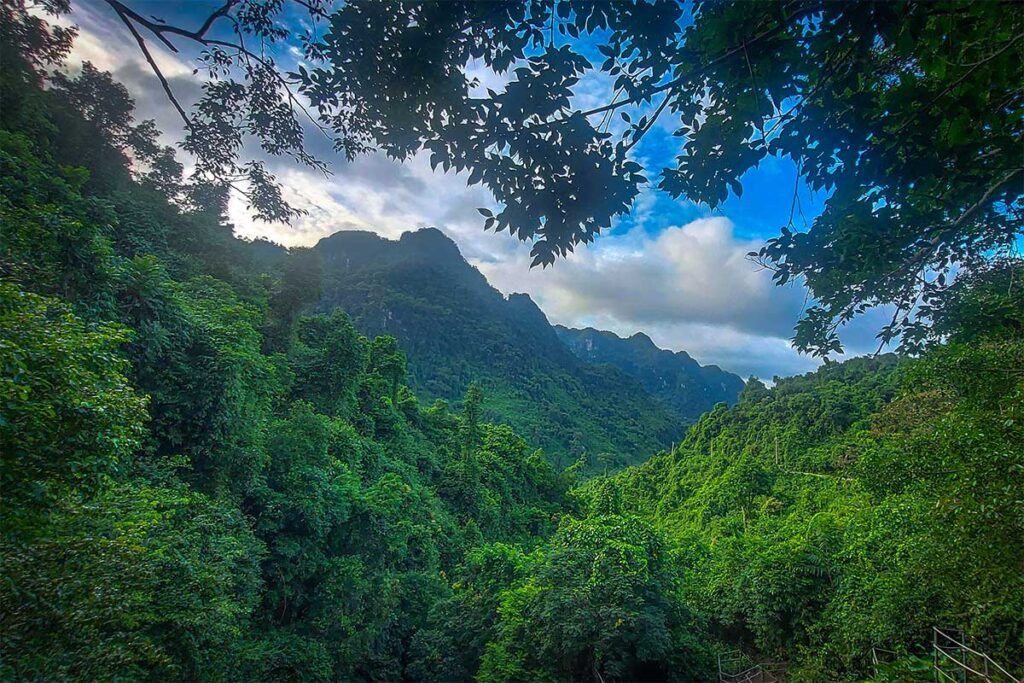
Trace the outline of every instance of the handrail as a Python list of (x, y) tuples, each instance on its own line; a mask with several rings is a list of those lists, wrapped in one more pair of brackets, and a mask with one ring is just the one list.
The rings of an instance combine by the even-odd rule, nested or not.
[[(976, 670), (965, 662), (958, 659), (943, 648), (937, 645), (935, 647), (937, 651), (943, 654), (948, 660), (969, 672), (986, 678), (990, 678), (990, 674), (986, 672)], [(1006, 676), (1011, 676), (1007, 672)]]
[(936, 632), (944, 637), (953, 644), (971, 653), (985, 658), (989, 658), (987, 655), (972, 648), (964, 643), (957, 640), (940, 629), (936, 627), (933, 627)]
[(777, 664), (766, 664), (760, 663), (740, 672), (734, 674), (720, 673), (720, 682), (725, 683), (775, 683), (780, 680), (779, 676), (780, 672), (784, 671), (785, 667)]
[(734, 674), (720, 673), (720, 680), (724, 683), (753, 683), (755, 675), (761, 674), (763, 678), (763, 669), (759, 664)]
[[(1013, 674), (986, 654), (967, 645), (963, 636), (954, 637), (949, 631), (933, 626), (933, 668), (936, 683), (941, 680), (953, 683), (963, 683), (960, 677), (942, 669), (941, 664), (946, 664), (978, 677), (986, 683), (997, 683), (1006, 679), (1011, 683), (1024, 683), (1024, 678), (1020, 678)], [(756, 663), (736, 673), (728, 673), (724, 670), (728, 664), (734, 664), (746, 659), (742, 652), (736, 650), (719, 654), (718, 658), (720, 683), (765, 683), (767, 674), (772, 682), (777, 680), (775, 673), (785, 667), (776, 663)], [(892, 655), (899, 654), (895, 651), (872, 645), (871, 652), (872, 663), (877, 667), (881, 662), (878, 654), (883, 653)], [(973, 667), (980, 664), (969, 663), (968, 656), (973, 656), (980, 659), (984, 665), (984, 672)]]
[(759, 670), (759, 665), (755, 664), (750, 665), (749, 667), (738, 672), (729, 672), (725, 670), (730, 666), (745, 661), (749, 662), (745, 654), (739, 650), (733, 650), (718, 654), (718, 661), (719, 679), (720, 683), (752, 683), (753, 679), (752, 676)]
[[(1018, 678), (996, 662), (988, 655), (972, 648), (938, 627), (933, 627), (933, 646), (935, 653), (933, 665), (935, 672), (950, 680), (957, 680), (939, 668), (939, 654), (949, 661), (965, 670), (982, 677), (988, 682), (992, 682), (992, 674), (987, 670), (990, 666), (1014, 683), (1024, 683), (1024, 679)], [(941, 638), (959, 649), (981, 658), (986, 665), (986, 671), (982, 672), (973, 668), (964, 661), (959, 660), (944, 647), (947, 643), (939, 644)]]
[(879, 667), (882, 662), (879, 657), (879, 653), (884, 653), (888, 655), (897, 655), (896, 651), (876, 646), (872, 646), (871, 653), (872, 667), (877, 678), (879, 674)]

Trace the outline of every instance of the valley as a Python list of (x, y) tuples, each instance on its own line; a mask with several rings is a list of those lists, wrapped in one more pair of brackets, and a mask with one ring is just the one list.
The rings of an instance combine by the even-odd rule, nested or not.
[[(910, 683), (1024, 680), (1024, 173), (1017, 162), (1024, 108), (1020, 77), (1022, 15), (995, 3), (645, 2), (300, 2), (146, 3), (135, 0), (3, 0), (0, 20), (0, 681), (447, 682)], [(631, 335), (554, 324), (528, 294), (498, 291), (468, 260), (467, 233), (438, 227), (398, 231), (353, 216), (407, 217), (419, 205), (439, 206), (453, 222), (519, 238), (511, 262), (553, 269), (587, 295), (584, 320), (621, 320)], [(667, 304), (636, 318), (729, 337), (750, 354), (803, 353), (816, 369), (766, 383), (658, 346), (627, 314), (638, 292)], [(239, 237), (256, 223), (281, 240)]]
[[(478, 382), (489, 398), (483, 414), (490, 420), (508, 423), (533, 444), (543, 448), (554, 462), (564, 468), (584, 456), (587, 470), (632, 464), (680, 440), (691, 422), (718, 402), (735, 403), (742, 385), (740, 378), (713, 368), (701, 368), (692, 360), (682, 369), (658, 366), (656, 361), (645, 368), (614, 356), (588, 357), (575, 353), (562, 328), (553, 327), (527, 294), (512, 294), (506, 297), (489, 285), (483, 276), (463, 259), (455, 244), (436, 228), (405, 233), (399, 241), (385, 240), (371, 233), (339, 232), (321, 241), (312, 251), (320, 258), (321, 294), (316, 310), (343, 309), (363, 334), (396, 336), (407, 356), (410, 385), (423, 400), (443, 399), (457, 404), (471, 381)], [(651, 345), (640, 352), (656, 358), (657, 350)]]

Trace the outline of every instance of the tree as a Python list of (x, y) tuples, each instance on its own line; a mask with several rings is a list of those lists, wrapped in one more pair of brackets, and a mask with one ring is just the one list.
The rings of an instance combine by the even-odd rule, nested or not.
[[(328, 14), (323, 2), (298, 3), (319, 29), (299, 35), (305, 65), (285, 75), (271, 59), (246, 49), (245, 35), (267, 46), (288, 40), (285, 4), (229, 0), (193, 30), (149, 19), (117, 0), (105, 0), (138, 42), (187, 125), (186, 149), (196, 155), (201, 175), (229, 183), (248, 177), (256, 214), (278, 218), (289, 213), (273, 180), (259, 163), (238, 166), (243, 136), (255, 135), (266, 150), (320, 166), (302, 150), (302, 95), (316, 113), (309, 120), (350, 157), (376, 147), (399, 160), (427, 150), (434, 166), (469, 172), (469, 182), (486, 186), (503, 208), (496, 214), (481, 208), (485, 226), (533, 241), (534, 264), (548, 265), (609, 227), (614, 217), (628, 211), (653, 172), (662, 191), (716, 208), (732, 193), (742, 194), (744, 174), (770, 156), (790, 159), (811, 188), (830, 193), (824, 212), (802, 231), (794, 218), (752, 258), (774, 271), (777, 283), (805, 280), (816, 300), (795, 329), (797, 348), (822, 355), (841, 350), (836, 329), (873, 305), (895, 303), (896, 313), (879, 335), (884, 343), (923, 323), (914, 309), (918, 299), (942, 297), (952, 268), (973, 269), (994, 250), (1008, 249), (1022, 230), (1020, 139), (1024, 131), (1024, 95), (1019, 87), (1024, 17), (996, 3), (920, 2), (697, 2), (690, 8), (667, 2), (592, 3), (586, 0), (511, 2), (350, 2)], [(192, 115), (181, 108), (148, 51), (154, 39), (174, 49), (183, 41), (201, 49), (208, 85)], [(645, 169), (631, 151), (659, 122), (674, 129), (675, 166)], [(614, 93), (606, 104), (581, 111), (574, 97), (597, 73), (612, 80)], [(503, 91), (477, 96), (466, 68), (472, 64), (512, 78)], [(617, 134), (608, 131), (615, 112), (627, 125)], [(232, 40), (218, 38), (218, 25), (233, 24)]]
[(310, 402), (322, 413), (334, 416), (349, 416), (355, 407), (358, 384), (368, 358), (368, 345), (365, 338), (360, 337), (346, 315), (337, 309), (326, 315), (322, 314), (298, 319), (296, 339), (290, 352), (291, 367), (295, 375), (293, 391), (296, 395)]
[(924, 301), (920, 312), (933, 323), (928, 329), (917, 330), (907, 341), (918, 346), (945, 340), (971, 343), (999, 338), (1007, 341), (1024, 338), (1024, 259), (1017, 257), (994, 260), (958, 279), (948, 290), (947, 295), (935, 301)]
[(397, 403), (399, 388), (406, 375), (406, 359), (395, 338), (389, 335), (384, 335), (375, 338), (370, 345), (369, 358), (369, 372), (382, 380), (387, 388), (385, 394), (393, 404)]
[(495, 636), (488, 644), (476, 679), (483, 681), (550, 680), (668, 680), (689, 681), (706, 680), (708, 664), (700, 647), (696, 647), (697, 625), (678, 600), (678, 580), (662, 538), (645, 523), (636, 518), (608, 516), (576, 520), (567, 518), (549, 543), (537, 553), (529, 573), (501, 594)]
[[(0, 676), (13, 679), (104, 680), (147, 677), (217, 679), (230, 657), (226, 648), (236, 640), (257, 598), (255, 567), (260, 550), (239, 510), (189, 489), (167, 472), (183, 463), (142, 462), (139, 453), (145, 433), (146, 401), (132, 389), (125, 374), (129, 364), (116, 353), (129, 334), (125, 328), (111, 324), (88, 324), (57, 301), (26, 292), (0, 281), (0, 395), (4, 396), (0, 430), (0, 483), (4, 499), (0, 511), (0, 551), (5, 579), (0, 586), (0, 617), (5, 625), (0, 640)], [(139, 476), (144, 469), (152, 475), (148, 482)]]
[(483, 400), (483, 394), (478, 383), (474, 381), (469, 384), (463, 400), (463, 410), (460, 428), (460, 439), (464, 457), (469, 458), (475, 448), (480, 444), (480, 412)]
[(280, 280), (270, 298), (270, 323), (266, 332), (267, 344), (272, 350), (286, 350), (291, 343), (296, 321), (304, 309), (317, 301), (320, 296), (320, 285), (322, 269), (319, 253), (307, 248), (296, 248), (289, 251), (282, 264)]
[(116, 348), (127, 341), (127, 329), (110, 323), (91, 329), (58, 301), (24, 292), (8, 282), (0, 282), (0, 387), (4, 396), (3, 415), (0, 422), (0, 462), (3, 466), (3, 491), (8, 502), (46, 507), (50, 497), (63, 489), (55, 482), (72, 481), (83, 491), (97, 490), (107, 478), (127, 469), (136, 449), (140, 447), (144, 434), (145, 400), (134, 392), (124, 375), (128, 363), (116, 355)]

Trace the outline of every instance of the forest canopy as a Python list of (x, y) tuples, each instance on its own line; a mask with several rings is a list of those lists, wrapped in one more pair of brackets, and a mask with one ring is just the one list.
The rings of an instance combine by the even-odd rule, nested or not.
[[(132, 34), (186, 125), (185, 149), (195, 158), (199, 177), (226, 186), (247, 183), (251, 209), (262, 218), (281, 219), (292, 211), (262, 163), (238, 161), (243, 142), (250, 137), (266, 152), (322, 168), (306, 150), (305, 133), (324, 134), (349, 158), (377, 149), (398, 160), (429, 152), (432, 165), (468, 173), (468, 182), (488, 188), (500, 210), (481, 209), (485, 229), (503, 230), (533, 243), (533, 264), (546, 266), (610, 228), (649, 183), (671, 196), (716, 208), (731, 194), (742, 195), (745, 174), (771, 156), (794, 163), (800, 181), (828, 195), (824, 209), (804, 231), (791, 220), (752, 257), (782, 284), (798, 279), (815, 298), (794, 331), (797, 348), (823, 356), (841, 350), (836, 328), (877, 304), (893, 304), (896, 312), (878, 334), (883, 343), (899, 338), (906, 349), (919, 348), (923, 307), (941, 306), (954, 273), (979, 267), (991, 254), (1011, 251), (1022, 230), (1020, 138), (1024, 113), (1020, 66), (1024, 52), (1024, 17), (1000, 2), (693, 2), (546, 0), (494, 2), (348, 2), (338, 8), (321, 0), (298, 3), (303, 31), (290, 31), (292, 3), (230, 0), (191, 27), (145, 17), (120, 0), (104, 0)], [(198, 49), (205, 83), (202, 97), (191, 112), (182, 108), (150, 53), (149, 44)], [(673, 165), (652, 167), (630, 150), (656, 126), (669, 128), (676, 155)], [(301, 49), (301, 63), (284, 69), (266, 51), (279, 42)], [(602, 84), (607, 102), (582, 110), (580, 91)], [(504, 89), (480, 88), (481, 69), (492, 74)]]

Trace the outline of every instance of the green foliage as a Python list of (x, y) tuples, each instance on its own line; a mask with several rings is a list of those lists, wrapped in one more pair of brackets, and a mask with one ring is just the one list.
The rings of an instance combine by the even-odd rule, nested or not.
[[(823, 355), (840, 350), (836, 327), (877, 303), (895, 303), (900, 311), (879, 336), (888, 341), (920, 325), (913, 308), (918, 298), (941, 303), (953, 264), (961, 271), (981, 267), (992, 250), (1009, 251), (1021, 232), (1021, 169), (1012, 163), (1022, 131), (1022, 99), (1016, 69), (1022, 54), (1021, 17), (992, 3), (910, 2), (901, 4), (794, 2), (696, 2), (688, 11), (679, 3), (628, 2), (607, 4), (563, 0), (489, 5), (410, 3), (397, 13), (372, 2), (351, 2), (331, 15), (330, 28), (306, 49), (313, 66), (301, 72), (302, 90), (316, 106), (329, 106), (337, 134), (404, 159), (419, 151), (430, 152), (433, 165), (467, 171), (471, 182), (487, 186), (501, 208), (496, 214), (481, 208), (485, 226), (533, 241), (534, 264), (548, 265), (611, 226), (614, 216), (627, 212), (653, 173), (662, 192), (715, 207), (743, 190), (743, 175), (769, 157), (788, 158), (811, 188), (829, 193), (824, 212), (802, 231), (791, 222), (757, 254), (780, 284), (799, 278), (808, 284), (816, 301), (796, 327), (797, 347)], [(665, 142), (679, 154), (667, 168), (650, 167), (629, 152), (660, 120), (675, 131)], [(514, 77), (502, 91), (481, 96), (460, 70), (471, 64)], [(597, 74), (613, 82), (608, 103), (582, 112), (573, 102)], [(605, 124), (618, 111), (626, 125), (611, 129)]]
[[(158, 465), (136, 461), (144, 433), (145, 401), (131, 389), (124, 374), (128, 363), (115, 353), (127, 336), (123, 328), (108, 324), (89, 326), (56, 302), (0, 282), (0, 362), (4, 402), (0, 424), (4, 501), (0, 524), (4, 579), (0, 593), (0, 610), (4, 623), (2, 672), (25, 677), (105, 680), (157, 671), (168, 675), (221, 677), (228, 657), (217, 649), (231, 646), (253, 603), (256, 591), (255, 566), (261, 551), (240, 511), (190, 490)], [(141, 479), (141, 470), (160, 468)]]
[(564, 521), (550, 542), (530, 558), (529, 572), (500, 595), (496, 639), (487, 645), (479, 676), (480, 681), (559, 680), (706, 680), (710, 672), (695, 623), (678, 601), (679, 579), (665, 544), (649, 526), (637, 519), (611, 516)]
[(463, 400), (462, 428), (460, 438), (462, 450), (467, 456), (471, 455), (479, 443), (480, 437), (479, 431), (480, 414), (483, 396), (479, 386), (476, 382), (471, 382)]
[(920, 348), (948, 339), (963, 343), (974, 343), (993, 338), (1018, 339), (1024, 336), (1024, 260), (1017, 257), (995, 260), (984, 267), (957, 279), (949, 288), (947, 296), (939, 302), (922, 305), (922, 314), (930, 318), (932, 325), (907, 338), (906, 345)]
[(825, 367), (811, 375), (779, 381), (771, 390), (749, 383), (736, 408), (711, 411), (694, 427), (679, 449), (612, 477), (587, 483), (577, 494), (590, 513), (630, 512), (648, 519), (669, 536), (687, 574), (683, 603), (709, 620), (715, 637), (789, 662), (793, 680), (853, 680), (869, 671), (871, 646), (920, 654), (933, 625), (955, 624), (1002, 662), (1020, 661), (1024, 575), (1015, 563), (1024, 550), (1020, 515), (1024, 444), (1020, 421), (1022, 343), (1019, 338), (1006, 340), (998, 324), (991, 339), (975, 336), (971, 344), (955, 343), (934, 349), (920, 360), (860, 359)]
[(112, 323), (91, 328), (59, 302), (20, 290), (10, 283), (0, 282), (0, 359), (3, 412), (0, 418), (0, 439), (4, 497), (22, 504), (45, 507), (50, 496), (66, 495), (65, 487), (83, 491), (97, 490), (111, 477), (125, 471), (143, 439), (146, 401), (133, 390), (124, 376), (127, 364), (116, 352), (127, 339), (127, 330)]
[(306, 398), (323, 414), (344, 417), (352, 416), (356, 408), (356, 392), (359, 380), (358, 371), (366, 362), (367, 352), (365, 343), (360, 339), (348, 318), (339, 312), (332, 312), (329, 316), (321, 315), (301, 318), (298, 322), (295, 340), (289, 352), (289, 364), (295, 375), (292, 392)]

